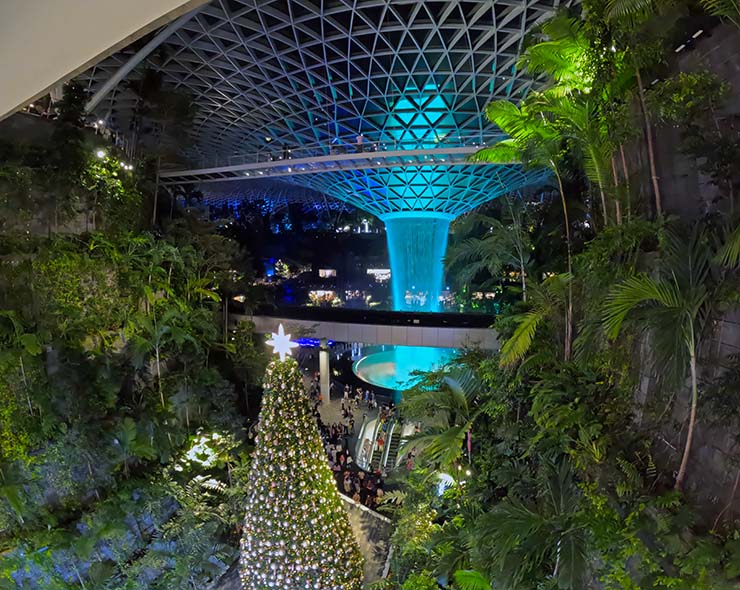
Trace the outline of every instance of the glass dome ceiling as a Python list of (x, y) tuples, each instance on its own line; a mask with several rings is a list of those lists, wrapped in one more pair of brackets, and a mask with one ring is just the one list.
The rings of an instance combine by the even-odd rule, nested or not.
[[(485, 104), (497, 99), (520, 100), (535, 82), (516, 69), (525, 35), (560, 6), (559, 0), (212, 0), (176, 30), (130, 77), (136, 78), (145, 66), (161, 72), (167, 85), (191, 93), (197, 109), (191, 144), (182, 150), (191, 163), (193, 173), (215, 161), (259, 161), (308, 156), (317, 160), (330, 161), (343, 153), (371, 151), (379, 160), (370, 168), (350, 164), (331, 171), (298, 174), (288, 166), (280, 181), (305, 195), (307, 189), (326, 194), (377, 215), (386, 222), (393, 276), (394, 307), (401, 309), (437, 310), (449, 220), (495, 197), (544, 181), (542, 171), (523, 171), (519, 165), (466, 165), (465, 154), (502, 138), (484, 116)], [(125, 130), (137, 98), (124, 82), (97, 105), (96, 115)], [(109, 57), (79, 78), (94, 93), (134, 54), (132, 48)], [(384, 158), (383, 152), (417, 157), (411, 164)], [(410, 292), (425, 305), (405, 305)], [(201, 191), (208, 195), (207, 175), (202, 177)], [(409, 240), (427, 246), (409, 249)], [(242, 185), (244, 173), (232, 177)], [(431, 159), (428, 164), (418, 159), (424, 154)], [(189, 182), (197, 182), (198, 174), (191, 174)]]

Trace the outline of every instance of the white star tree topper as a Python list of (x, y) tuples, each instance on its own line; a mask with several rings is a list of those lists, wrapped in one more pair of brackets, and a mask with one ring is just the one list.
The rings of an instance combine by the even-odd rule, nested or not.
[(285, 359), (286, 354), (291, 355), (291, 349), (299, 346), (298, 343), (292, 342), (290, 340), (290, 334), (285, 335), (282, 323), (279, 326), (278, 333), (271, 333), (272, 338), (266, 342), (268, 345), (273, 347), (273, 352), (280, 356), (280, 360), (282, 363)]

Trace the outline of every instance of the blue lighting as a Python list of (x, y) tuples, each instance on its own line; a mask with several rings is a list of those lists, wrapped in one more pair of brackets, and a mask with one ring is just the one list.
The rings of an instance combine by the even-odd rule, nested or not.
[(393, 309), (399, 311), (418, 311), (433, 312), (439, 310), (439, 298), (442, 290), (443, 276), (443, 266), (442, 262), (447, 246), (449, 227), (452, 216), (438, 213), (412, 212), (402, 212), (382, 217), (385, 224), (391, 269), (393, 304)]
[(439, 367), (450, 360), (457, 351), (453, 349), (428, 347), (402, 346), (384, 346), (382, 351), (372, 353), (362, 358), (353, 365), (353, 372), (361, 379), (373, 385), (393, 390), (400, 390), (408, 387), (415, 380), (413, 374), (417, 371), (429, 371)]
[[(303, 337), (293, 340), (298, 343), (300, 347), (312, 348), (319, 347), (321, 343), (320, 339)], [(329, 346), (334, 346), (334, 341), (328, 339), (327, 344)]]

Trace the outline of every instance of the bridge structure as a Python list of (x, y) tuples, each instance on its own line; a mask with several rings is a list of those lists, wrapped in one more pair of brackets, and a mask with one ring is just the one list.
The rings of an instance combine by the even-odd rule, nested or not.
[(494, 318), (487, 316), (472, 316), (466, 314), (456, 319), (454, 314), (423, 314), (403, 312), (395, 313), (353, 310), (349, 314), (335, 313), (310, 313), (314, 311), (335, 311), (316, 308), (305, 308), (308, 312), (296, 313), (276, 311), (268, 315), (258, 312), (250, 314), (230, 314), (232, 325), (245, 321), (253, 322), (256, 333), (265, 334), (277, 332), (280, 324), (284, 325), (286, 332), (306, 335), (321, 340), (375, 345), (418, 346), (441, 348), (479, 348), (487, 350), (497, 350), (499, 346), (498, 334), (491, 326)]
[(154, 71), (165, 87), (190, 96), (196, 108), (189, 141), (180, 143), (179, 165), (162, 168), (161, 181), (172, 188), (195, 185), (207, 196), (232, 182), (234, 193), (249, 194), (237, 186), (266, 177), (304, 190), (308, 188), (350, 204), (380, 218), (385, 223), (392, 278), (393, 305), (397, 310), (438, 311), (450, 221), (497, 196), (533, 188), (546, 181), (546, 173), (512, 164), (473, 165), (468, 159), (471, 153), (502, 138), (499, 130), (485, 119), (485, 106), (493, 100), (519, 101), (538, 82), (517, 68), (525, 37), (560, 7), (560, 0), (360, 0), (352, 3), (312, 0), (212, 0), (152, 38), (142, 50), (126, 49), (105, 59), (77, 78), (93, 95), (87, 110), (109, 126), (127, 129), (136, 123), (142, 99), (135, 83)]
[(409, 346), (460, 349), (467, 348), (480, 348), (486, 350), (497, 350), (499, 346), (498, 334), (492, 327), (495, 318), (489, 315), (477, 314), (399, 312), (372, 310), (339, 309), (308, 307), (289, 307), (281, 308), (262, 307), (249, 314), (239, 310), (230, 314), (229, 319), (232, 328), (245, 321), (253, 322), (257, 334), (276, 334), (281, 324), (289, 334), (309, 336), (320, 341), (319, 362), (322, 395), (328, 400), (330, 395), (330, 380), (331, 370), (329, 341), (375, 345)]

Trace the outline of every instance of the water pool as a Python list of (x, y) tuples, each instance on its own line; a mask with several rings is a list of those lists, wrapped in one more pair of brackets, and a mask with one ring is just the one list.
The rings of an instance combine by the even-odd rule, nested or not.
[(448, 348), (421, 347), (411, 346), (383, 346), (354, 363), (353, 371), (357, 377), (372, 385), (396, 391), (404, 389), (413, 383), (412, 376), (413, 371), (428, 371), (440, 366), (453, 357), (457, 350)]

